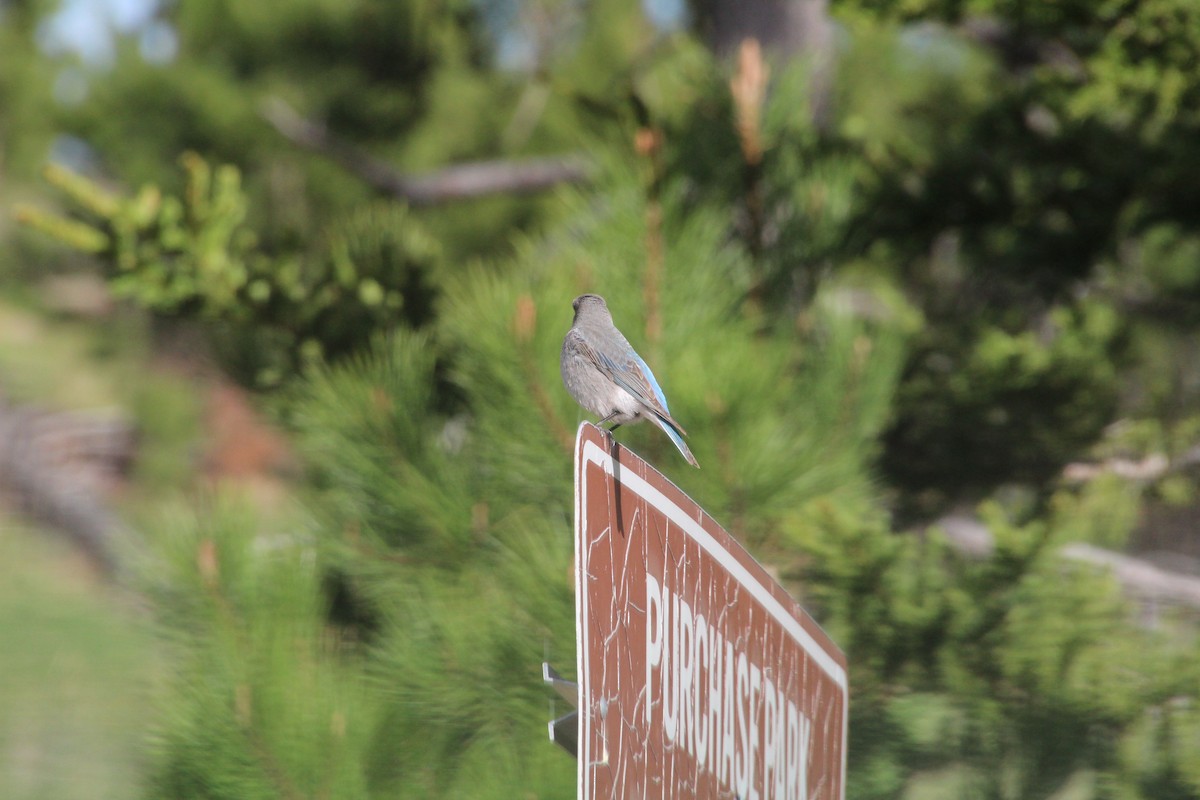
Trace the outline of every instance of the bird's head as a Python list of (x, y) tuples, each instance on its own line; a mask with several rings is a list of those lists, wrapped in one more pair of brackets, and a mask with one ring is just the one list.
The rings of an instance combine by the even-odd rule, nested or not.
[(583, 294), (574, 299), (572, 305), (577, 320), (581, 315), (599, 311), (607, 315), (608, 311), (605, 300), (601, 296), (594, 294)]

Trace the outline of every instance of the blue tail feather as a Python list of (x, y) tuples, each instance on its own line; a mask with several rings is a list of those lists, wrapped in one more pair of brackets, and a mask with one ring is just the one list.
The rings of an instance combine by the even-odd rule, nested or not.
[(686, 460), (693, 466), (699, 468), (699, 464), (684, 441), (680, 433), (668, 422), (660, 417), (656, 414), (649, 414), (648, 417), (652, 421), (666, 433)]

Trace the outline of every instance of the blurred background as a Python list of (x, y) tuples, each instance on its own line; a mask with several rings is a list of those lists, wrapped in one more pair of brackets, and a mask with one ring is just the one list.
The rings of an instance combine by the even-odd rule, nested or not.
[(572, 439), (582, 414), (560, 385), (557, 354), (577, 293), (597, 291), (658, 376), (703, 468), (692, 471), (651, 426), (621, 430), (619, 438), (658, 465), (763, 560), (847, 652), (850, 664), (849, 798), (873, 798), (1200, 798), (1200, 344), (1200, 5), (1191, 0), (272, 0), (0, 0), (0, 796), (7, 798), (163, 798), (572, 797), (576, 763), (545, 738), (554, 707), (540, 680), (541, 660), (573, 670)]

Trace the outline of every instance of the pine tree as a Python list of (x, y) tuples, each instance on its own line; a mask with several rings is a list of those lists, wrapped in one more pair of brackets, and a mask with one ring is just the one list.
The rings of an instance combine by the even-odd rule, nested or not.
[[(1181, 369), (1143, 354), (1174, 353), (1161, 342), (1194, 325), (1194, 157), (1172, 142), (1196, 121), (1181, 109), (1197, 87), (1175, 61), (1198, 41), (1183, 0), (1074, 13), (987, 6), (1004, 19), (1074, 45), (1097, 80), (1084, 82), (1053, 65), (1015, 66), (944, 29), (896, 29), (889, 20), (919, 11), (957, 21), (957, 7), (847, 3), (853, 45), (840, 63), (840, 109), (828, 132), (807, 121), (804, 76), (747, 57), (734, 81), (686, 36), (597, 90), (596, 54), (619, 37), (612, 28), (587, 35), (576, 51), (578, 100), (600, 129), (585, 137), (598, 168), (594, 185), (525, 207), (511, 200), (467, 245), (455, 239), (475, 209), (433, 214), (366, 202), (367, 191), (315, 162), (287, 166), (253, 129), (238, 79), (278, 92), (274, 71), (315, 28), (348, 37), (300, 68), (302, 76), (345, 62), (366, 70), (379, 52), (351, 35), (375, 6), (299, 7), (270, 32), (264, 9), (182, 8), (186, 57), (203, 61), (201, 44), (221, 44), (205, 71), (228, 117), (201, 102), (186, 136), (131, 155), (125, 169), (164, 186), (105, 200), (91, 184), (56, 179), (89, 212), (87, 223), (32, 217), (79, 247), (101, 254), (116, 285), (159, 311), (241, 325), (246, 336), (297, 335), (289, 349), (317, 340), (311, 358), (282, 359), (276, 405), (306, 459), (303, 511), (283, 534), (223, 507), (163, 523), (152, 561), (154, 607), (175, 649), (154, 796), (559, 796), (571, 792), (574, 764), (543, 740), (548, 707), (536, 666), (574, 660), (570, 563), (570, 441), (581, 414), (558, 384), (557, 352), (575, 294), (597, 290), (661, 380), (703, 469), (692, 471), (649, 425), (618, 432), (782, 574), (849, 653), (852, 693), (850, 796), (1193, 797), (1200, 795), (1194, 620), (1170, 614), (1147, 630), (1113, 580), (1062, 556), (1068, 541), (1123, 546), (1144, 504), (1194, 496), (1193, 480), (1177, 472), (1147, 486), (1059, 480), (1068, 459), (1181, 447), (1195, 413), (1169, 399)], [(450, 42), (403, 66), (421, 91), (367, 91), (361, 108), (349, 101), (364, 85), (336, 72), (294, 103), (383, 152), (408, 100), (427, 113), (390, 151), (400, 159), (484, 151), (496, 120), (435, 147), (449, 104), (497, 80), (472, 57), (469, 16), (400, 17), (391, 23), (433, 24)], [(967, 558), (937, 529), (909, 525), (977, 500), (993, 549)], [(220, 164), (204, 191), (188, 191), (209, 162), (191, 161), (183, 191), (157, 172), (186, 143)], [(197, 83), (181, 72), (123, 73), (111, 87)], [(1167, 333), (1133, 314), (1141, 291), (1171, 309)], [(278, 175), (306, 177), (292, 204), (260, 204)], [(1147, 397), (1121, 398), (1129, 363), (1154, 379)], [(493, 233), (510, 214), (540, 219), (499, 246)], [(1102, 435), (1120, 411), (1147, 417), (1131, 433)], [(1160, 15), (1176, 48), (1149, 53)], [(119, 138), (91, 119), (96, 142)], [(329, 225), (310, 238), (316, 208)], [(213, 20), (234, 25), (227, 44)]]
[[(289, 403), (289, 419), (312, 472), (315, 548), (297, 536), (284, 536), (277, 552), (234, 535), (195, 539), (176, 556), (180, 568), (210, 576), (209, 593), (224, 595), (225, 572), (238, 590), (238, 560), (261, 550), (263, 566), (246, 566), (247, 580), (276, 581), (271, 567), (294, 549), (315, 556), (338, 586), (340, 634), (361, 647), (324, 652), (324, 671), (349, 658), (364, 675), (365, 703), (375, 714), (349, 716), (347, 740), (371, 742), (353, 758), (369, 793), (380, 796), (509, 796), (516, 790), (552, 797), (572, 791), (574, 763), (543, 739), (548, 699), (537, 678), (542, 658), (570, 665), (574, 652), (569, 475), (573, 431), (581, 413), (559, 385), (556, 354), (570, 318), (569, 298), (589, 287), (604, 292), (616, 314), (638, 321), (657, 303), (662, 333), (629, 330), (654, 362), (680, 419), (696, 419), (713, 435), (693, 438), (703, 469), (694, 473), (648, 430), (631, 430), (628, 436), (751, 543), (784, 548), (794, 509), (823, 501), (853, 507), (871, 496), (865, 472), (903, 352), (903, 314), (872, 324), (847, 311), (831, 288), (807, 319), (817, 343), (807, 345), (791, 324), (764, 331), (752, 308), (727, 290), (748, 279), (748, 260), (724, 238), (716, 210), (666, 208), (661, 243), (647, 247), (647, 200), (634, 171), (614, 175), (603, 205), (576, 197), (570, 221), (557, 235), (521, 244), (515, 263), (500, 274), (476, 267), (448, 283), (437, 323), (430, 334), (398, 333), (303, 383)], [(284, 740), (262, 742), (265, 753), (233, 747), (228, 767), (215, 767), (203, 739), (175, 732), (158, 789), (196, 796), (234, 796), (262, 784), (318, 793), (331, 772), (288, 769), (306, 760)], [(238, 696), (276, 692), (274, 672), (253, 670), (260, 659), (271, 659), (272, 635), (245, 636), (246, 651), (232, 651), (225, 637), (188, 642), (197, 667), (223, 658), (235, 665), (222, 687), (235, 704), (221, 730), (236, 729)], [(229, 791), (200, 791), (185, 782), (187, 774), (214, 769), (231, 782)], [(673, 290), (647, 294), (647, 250), (662, 251), (657, 278)], [(278, 612), (233, 606), (249, 618), (233, 625), (285, 624)], [(176, 601), (184, 617), (213, 612), (181, 590)], [(173, 619), (171, 629), (209, 631), (215, 621)], [(326, 731), (330, 712), (313, 712), (310, 724)], [(302, 623), (311, 606), (280, 606)], [(196, 587), (197, 579), (173, 577), (168, 585)], [(322, 741), (316, 729), (299, 740)], [(232, 683), (245, 670), (245, 687)]]

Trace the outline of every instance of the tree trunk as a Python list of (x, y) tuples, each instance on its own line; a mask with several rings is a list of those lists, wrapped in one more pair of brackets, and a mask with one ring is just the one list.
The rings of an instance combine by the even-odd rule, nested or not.
[(828, 10), (828, 0), (698, 0), (696, 7), (701, 26), (718, 56), (725, 58), (734, 57), (743, 39), (755, 38), (775, 62), (803, 59), (810, 67), (810, 115), (815, 124), (822, 128), (827, 122), (833, 73), (833, 32)]

